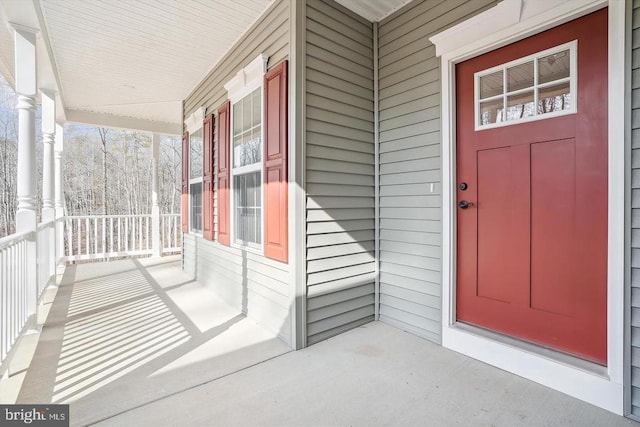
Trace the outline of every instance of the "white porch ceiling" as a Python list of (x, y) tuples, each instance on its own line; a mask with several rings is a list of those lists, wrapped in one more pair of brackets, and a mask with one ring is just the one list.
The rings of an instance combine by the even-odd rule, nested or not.
[[(92, 121), (99, 125), (125, 127), (171, 133), (181, 133), (182, 101), (195, 86), (262, 14), (274, 0), (32, 0), (0, 0), (0, 19), (41, 29), (42, 36), (38, 43), (48, 54), (55, 77), (54, 83), (61, 98), (64, 109), (58, 116), (59, 120), (82, 122)], [(4, 43), (11, 34), (5, 30), (0, 33), (0, 70), (9, 82), (13, 81), (13, 43)]]
[(335, 0), (339, 3), (368, 20), (374, 22), (378, 22), (411, 1), (413, 0)]
[[(38, 82), (40, 88), (58, 91), (58, 120), (165, 133), (179, 134), (182, 130), (182, 101), (275, 0), (0, 0), (0, 21), (8, 25), (0, 25), (0, 71), (10, 84), (14, 84), (14, 69), (13, 34), (9, 22), (38, 29)], [(378, 21), (411, 0), (337, 0), (343, 5), (371, 21)]]

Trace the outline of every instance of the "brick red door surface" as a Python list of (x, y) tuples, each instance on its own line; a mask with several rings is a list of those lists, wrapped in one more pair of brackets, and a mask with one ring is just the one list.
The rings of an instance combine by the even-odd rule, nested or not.
[[(607, 237), (607, 10), (605, 9), (459, 64), (456, 69), (457, 135), (457, 202), (471, 202), (466, 208), (457, 207), (457, 286), (456, 311), (458, 320), (579, 356), (606, 365)], [(475, 130), (474, 85), (474, 74), (570, 42), (577, 40), (577, 80), (576, 113), (504, 126)], [(465, 190), (460, 189), (463, 182), (468, 186)]]

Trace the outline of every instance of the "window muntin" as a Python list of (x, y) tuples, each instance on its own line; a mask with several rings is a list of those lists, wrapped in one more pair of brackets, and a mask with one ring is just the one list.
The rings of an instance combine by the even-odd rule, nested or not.
[(475, 74), (475, 129), (478, 130), (514, 124), (526, 121), (543, 119), (576, 112), (577, 74), (577, 40), (572, 42), (525, 57)]
[(233, 184), (232, 201), (234, 222), (233, 227), (233, 242), (236, 244), (261, 250), (262, 235), (262, 88), (259, 87), (232, 105), (232, 168)]
[(203, 212), (202, 209), (203, 204), (202, 195), (203, 169), (203, 130), (201, 128), (189, 135), (189, 189), (190, 231), (197, 233), (202, 233)]

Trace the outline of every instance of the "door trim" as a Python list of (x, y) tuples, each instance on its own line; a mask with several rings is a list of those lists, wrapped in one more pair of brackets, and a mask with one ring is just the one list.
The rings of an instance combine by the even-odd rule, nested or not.
[[(625, 166), (624, 151), (625, 119), (625, 2), (616, 0), (573, 0), (562, 2), (547, 0), (525, 3), (521, 0), (505, 0), (494, 7), (429, 39), (436, 45), (437, 56), (441, 56), (442, 160), (443, 234), (442, 247), (443, 252), (442, 345), (446, 347), (532, 380), (618, 414), (624, 414), (624, 339), (625, 335), (624, 248)], [(455, 178), (456, 174), (455, 95), (455, 64), (577, 18), (608, 6), (608, 70), (609, 74), (608, 93), (608, 229), (607, 318), (607, 373), (605, 377), (511, 346), (476, 335), (455, 327), (456, 263), (456, 239)]]

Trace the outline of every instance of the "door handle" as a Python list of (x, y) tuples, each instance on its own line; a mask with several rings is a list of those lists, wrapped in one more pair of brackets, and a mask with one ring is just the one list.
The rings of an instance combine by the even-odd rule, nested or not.
[(461, 209), (466, 209), (469, 207), (474, 205), (474, 203), (473, 202), (469, 202), (465, 200), (463, 200), (459, 202), (458, 205)]

